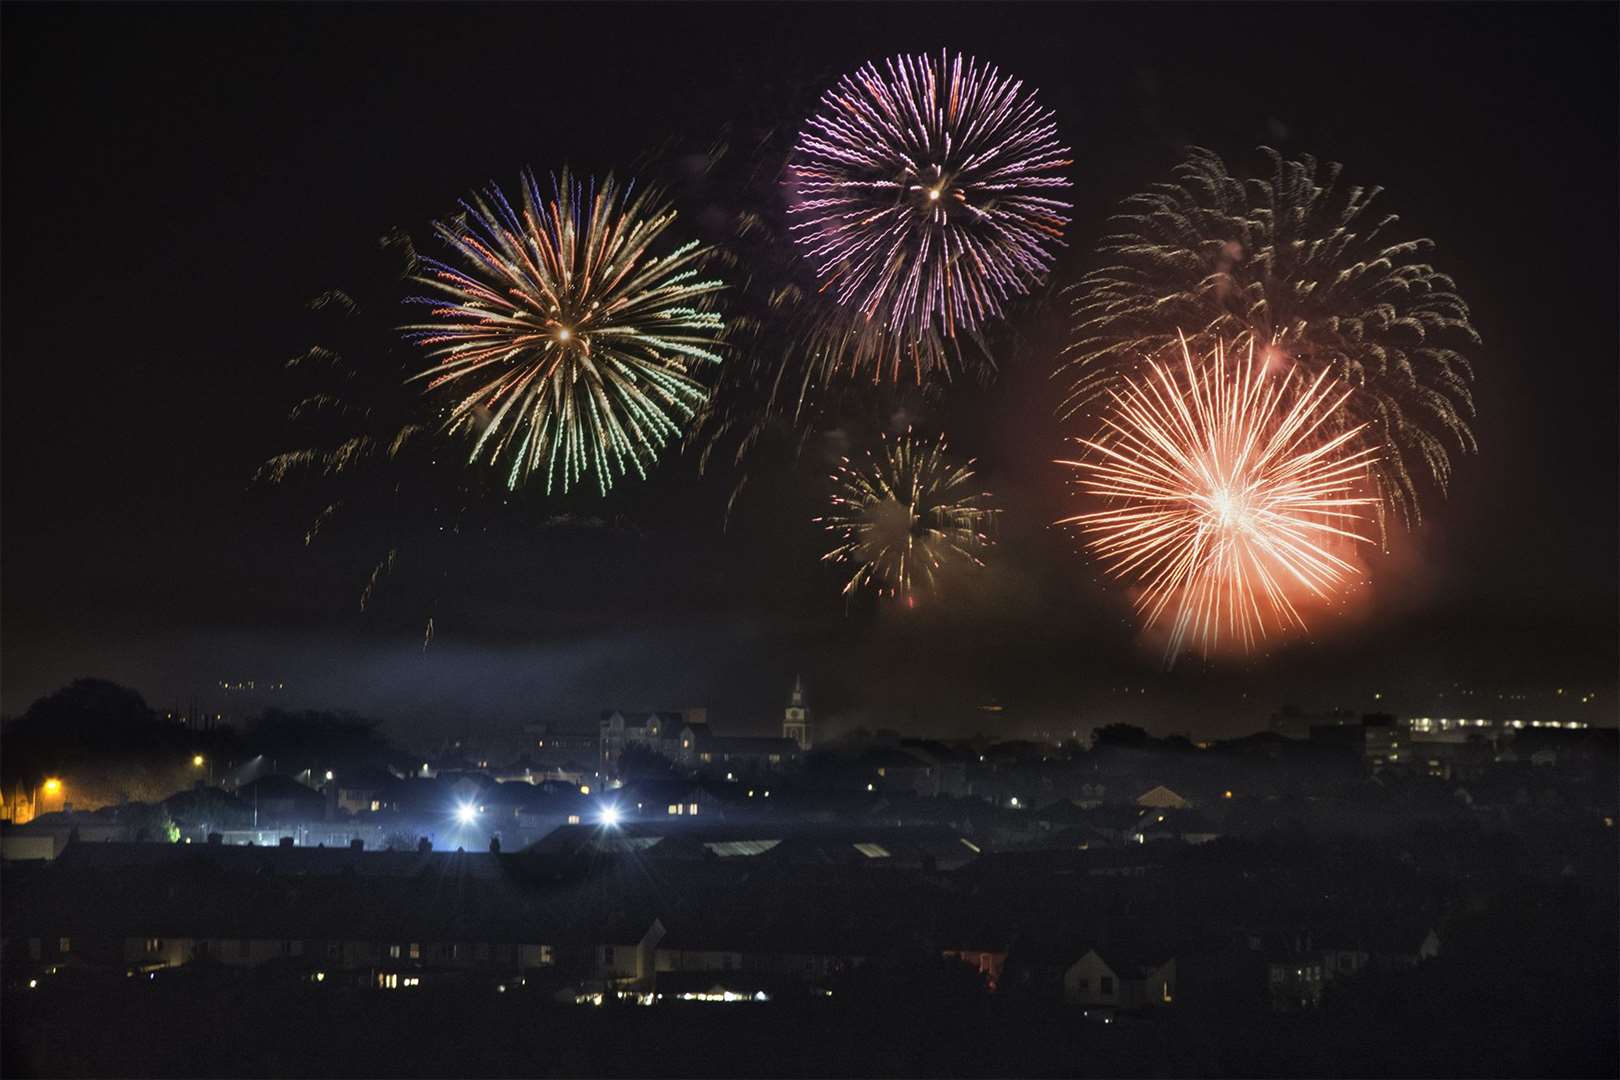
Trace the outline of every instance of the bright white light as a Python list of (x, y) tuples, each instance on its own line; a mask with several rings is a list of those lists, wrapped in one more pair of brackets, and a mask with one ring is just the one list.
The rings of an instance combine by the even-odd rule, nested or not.
[(477, 808), (470, 804), (461, 804), (456, 811), (456, 817), (459, 823), (466, 825), (473, 823), (476, 819), (477, 815)]
[(617, 807), (609, 805), (604, 807), (601, 812), (600, 820), (603, 825), (608, 826), (616, 826), (619, 822), (621, 816)]

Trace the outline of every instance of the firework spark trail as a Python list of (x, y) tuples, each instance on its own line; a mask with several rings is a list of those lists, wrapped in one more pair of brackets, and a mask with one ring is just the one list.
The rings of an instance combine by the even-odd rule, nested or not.
[(790, 170), (792, 230), (827, 292), (903, 342), (871, 359), (880, 378), (882, 360), (890, 362), (887, 377), (898, 380), (908, 351), (921, 380), (924, 361), (941, 359), (940, 349), (909, 350), (903, 343), (937, 335), (950, 338), (1002, 315), (1003, 304), (1041, 280), (1053, 265), (1052, 247), (1061, 242), (1071, 204), (1053, 196), (1072, 185), (1062, 171), (1073, 163), (1058, 136), (1053, 118), (1019, 82), (972, 58), (901, 56), (866, 65), (828, 91), (800, 137)]
[(445, 426), (452, 432), (478, 430), (469, 458), (508, 459), (507, 486), (512, 489), (543, 470), (548, 492), (557, 484), (565, 491), (591, 471), (601, 492), (631, 468), (642, 478), (660, 451), (708, 400), (709, 389), (694, 373), (721, 360), (726, 324), (713, 306), (724, 283), (699, 276), (713, 250), (694, 240), (659, 258), (650, 251), (676, 217), (657, 193), (621, 190), (612, 178), (586, 189), (565, 171), (548, 201), (530, 173), (523, 177), (521, 213), (493, 186), (463, 203), (464, 215), (434, 228), (462, 265), (423, 260), (427, 273), (414, 279), (439, 295), (411, 299), (429, 306), (434, 321), (404, 328), (437, 362), (415, 377), (454, 395)]
[(990, 532), (999, 511), (986, 505), (988, 494), (968, 489), (974, 462), (952, 465), (944, 437), (929, 445), (913, 438), (909, 432), (898, 440), (884, 440), (882, 450), (857, 466), (844, 458), (832, 478), (835, 485), (832, 513), (814, 520), (836, 535), (839, 543), (823, 557), (824, 561), (856, 564), (842, 591), (847, 596), (866, 586), (882, 595), (902, 597), (913, 606), (919, 590), (938, 593), (941, 573), (952, 565), (983, 566), (981, 555), (992, 543)]
[(1296, 365), (1311, 376), (1327, 370), (1352, 388), (1325, 433), (1358, 426), (1383, 445), (1373, 469), (1381, 505), (1411, 525), (1420, 520), (1419, 488), (1413, 473), (1425, 471), (1443, 492), (1451, 476), (1451, 449), (1473, 450), (1471, 366), (1462, 350), (1481, 341), (1454, 280), (1420, 259), (1433, 241), (1392, 237), (1398, 216), (1367, 214), (1382, 189), (1339, 186), (1340, 165), (1288, 160), (1266, 147), (1273, 173), (1265, 178), (1239, 179), (1212, 151), (1192, 147), (1172, 179), (1126, 200), (1114, 222), (1119, 228), (1098, 245), (1105, 262), (1075, 286), (1073, 341), (1062, 373), (1072, 384), (1059, 412), (1066, 416), (1107, 399), (1107, 390), (1149, 358), (1172, 348), (1183, 329), (1200, 353), (1220, 342), (1236, 347), (1252, 344), (1274, 365)]
[(1345, 395), (1324, 371), (1298, 387), (1294, 376), (1269, 376), (1251, 348), (1243, 365), (1229, 371), (1224, 347), (1217, 345), (1201, 372), (1185, 339), (1181, 340), (1181, 370), (1153, 361), (1140, 379), (1126, 377), (1108, 392), (1112, 405), (1095, 440), (1075, 440), (1094, 453), (1083, 460), (1062, 462), (1081, 471), (1081, 489), (1109, 501), (1107, 509), (1076, 515), (1059, 523), (1079, 525), (1111, 573), (1143, 584), (1135, 604), (1148, 629), (1170, 614), (1167, 660), (1173, 660), (1192, 638), (1207, 657), (1228, 634), (1249, 651), (1270, 628), (1306, 627), (1293, 597), (1305, 594), (1326, 600), (1339, 593), (1356, 568), (1331, 549), (1369, 540), (1359, 531), (1376, 499), (1355, 495), (1375, 461), (1376, 447), (1357, 448), (1360, 426), (1323, 436), (1321, 430), (1343, 403)]

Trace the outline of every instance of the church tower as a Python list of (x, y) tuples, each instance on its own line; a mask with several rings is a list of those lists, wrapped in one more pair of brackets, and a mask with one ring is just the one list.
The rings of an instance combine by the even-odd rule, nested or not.
[(797, 677), (783, 720), (783, 737), (794, 740), (802, 751), (807, 751), (812, 745), (811, 721), (809, 711), (805, 704), (802, 677)]

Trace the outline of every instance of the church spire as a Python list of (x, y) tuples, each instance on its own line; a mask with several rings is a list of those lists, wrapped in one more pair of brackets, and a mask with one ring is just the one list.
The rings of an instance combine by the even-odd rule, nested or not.
[(783, 728), (783, 737), (793, 739), (802, 751), (810, 748), (812, 742), (810, 713), (806, 705), (801, 675), (796, 677), (789, 703), (784, 713)]

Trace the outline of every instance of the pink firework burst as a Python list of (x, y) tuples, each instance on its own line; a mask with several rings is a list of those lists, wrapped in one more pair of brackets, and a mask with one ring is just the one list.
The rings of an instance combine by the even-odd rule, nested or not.
[(862, 67), (829, 90), (801, 133), (790, 170), (792, 232), (828, 294), (905, 339), (970, 332), (1003, 314), (1003, 304), (1045, 278), (1067, 223), (1070, 204), (1057, 197), (1071, 185), (1063, 171), (1073, 163), (1061, 142), (1052, 116), (1021, 83), (974, 58), (901, 56)]

